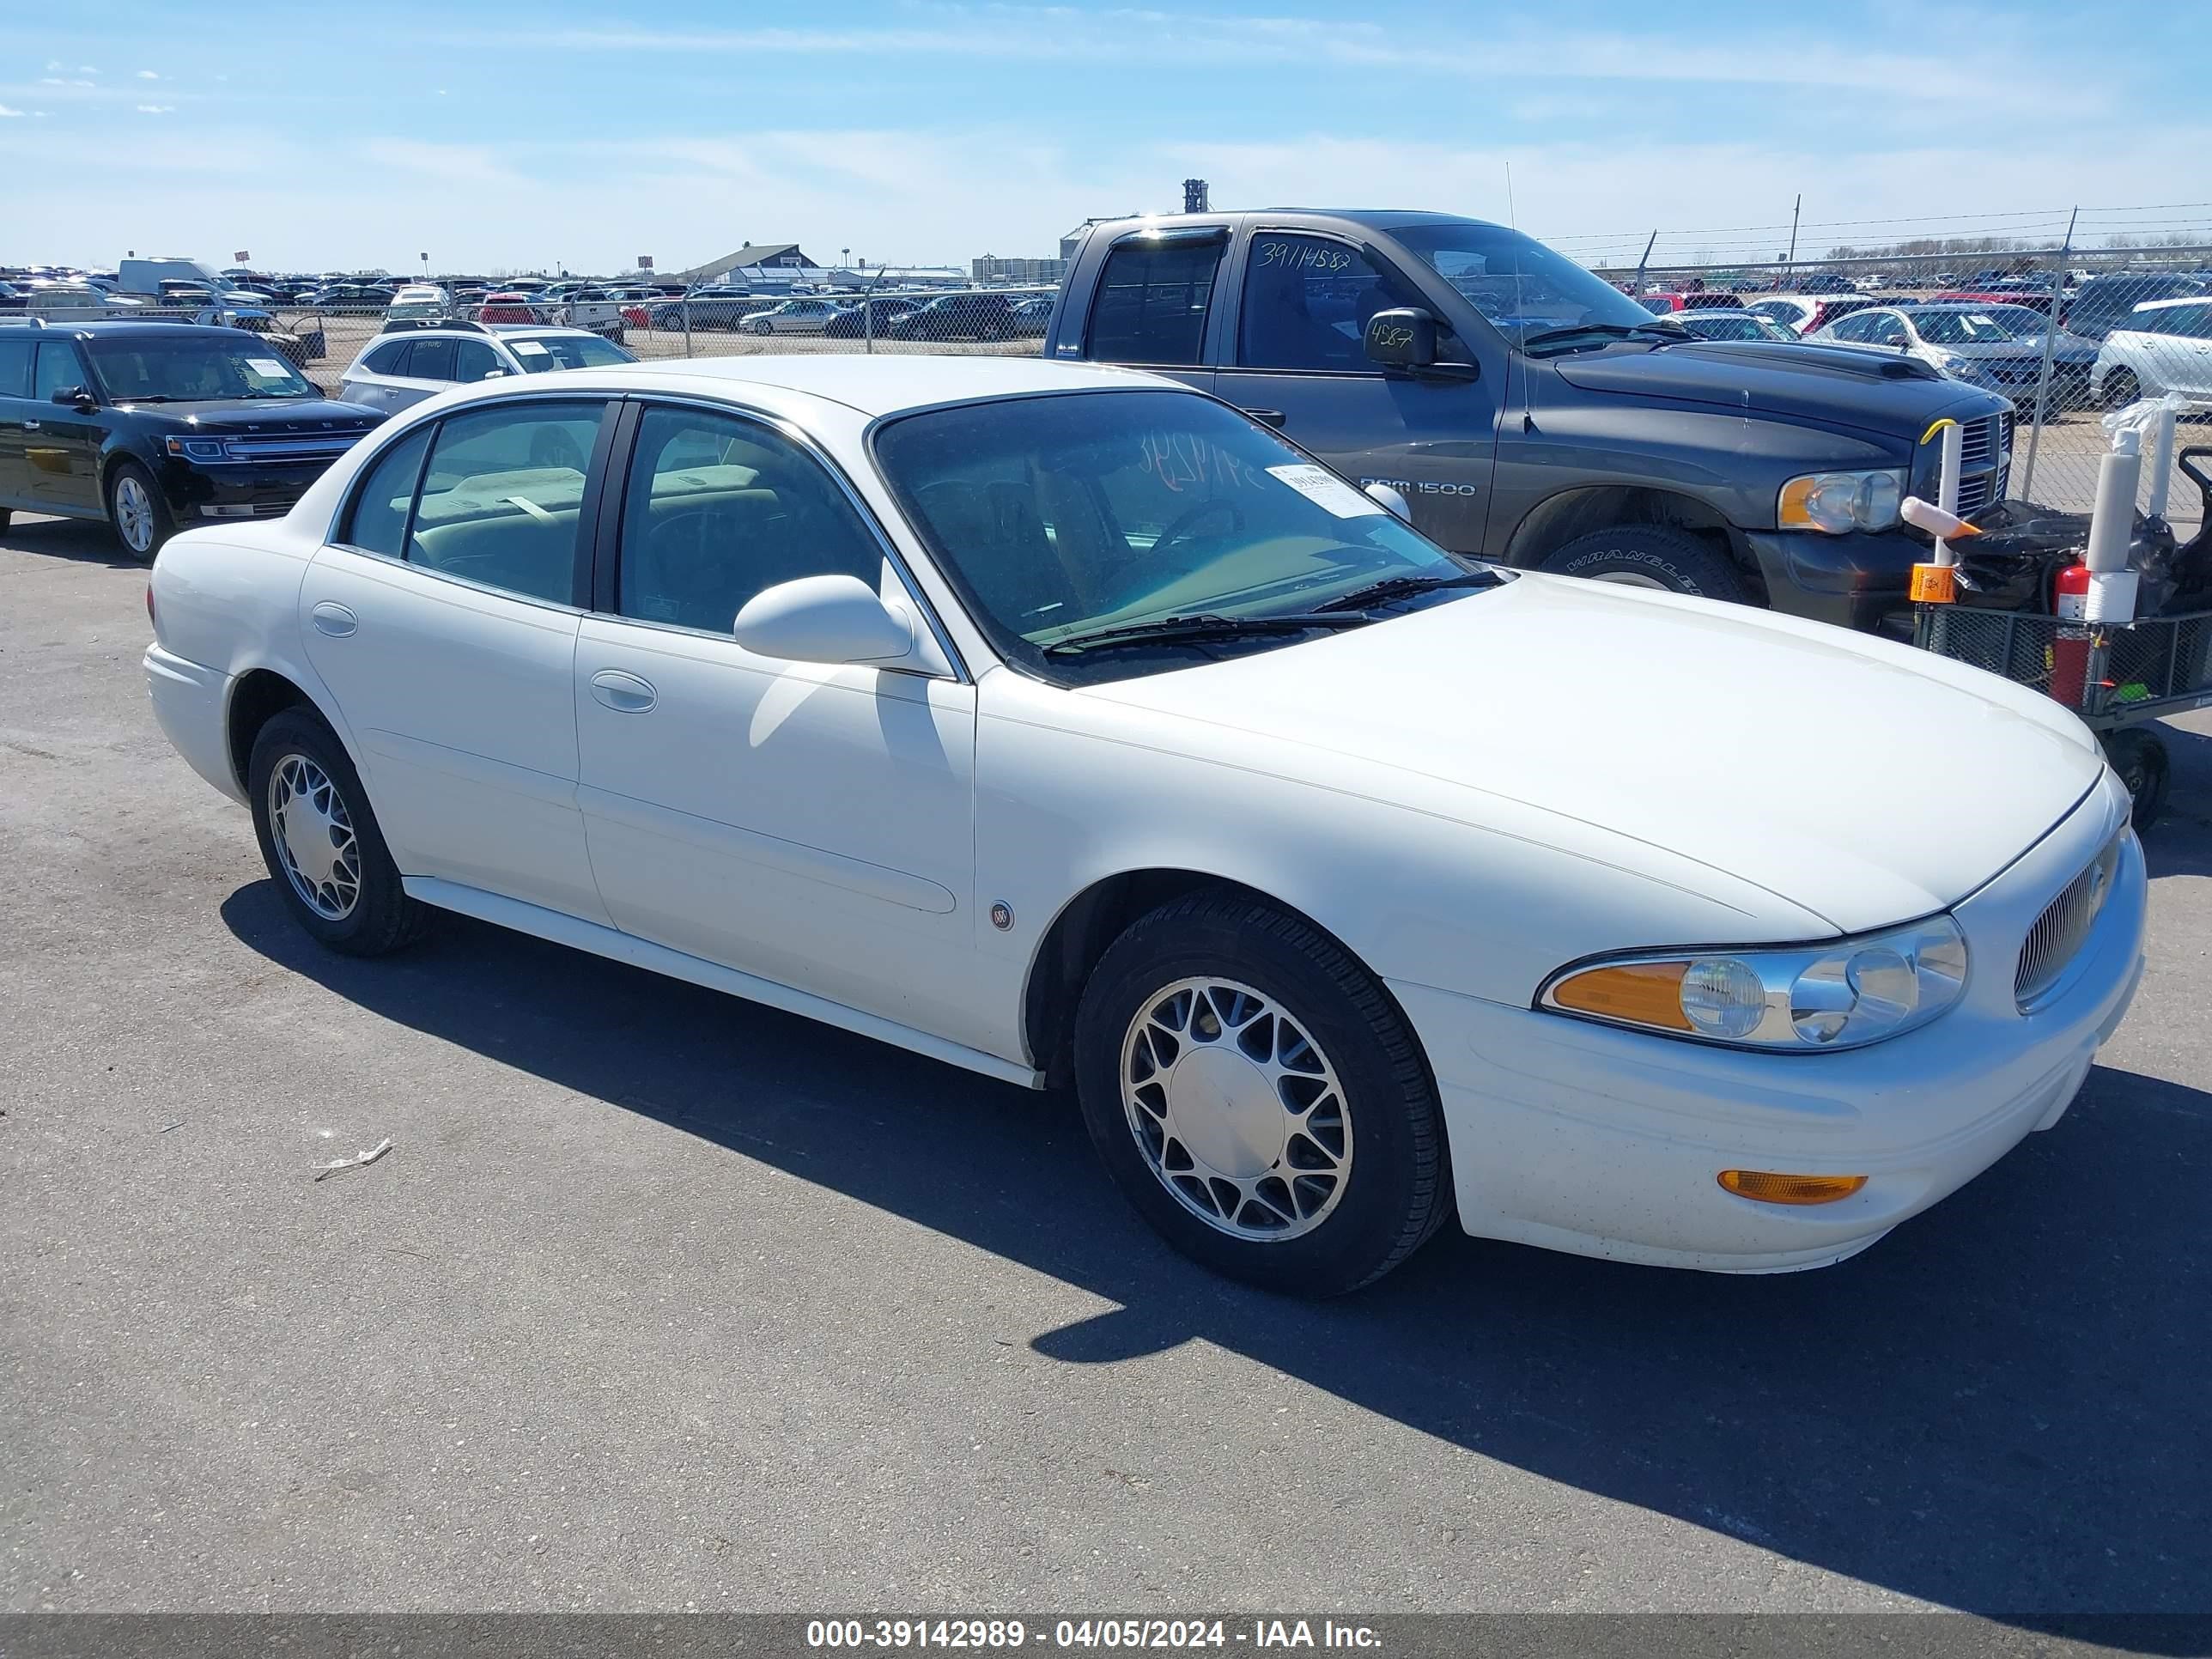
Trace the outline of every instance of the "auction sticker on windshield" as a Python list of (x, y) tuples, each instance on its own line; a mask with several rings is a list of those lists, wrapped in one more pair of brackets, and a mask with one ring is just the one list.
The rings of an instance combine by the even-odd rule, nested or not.
[(291, 371), (281, 362), (267, 359), (249, 359), (246, 365), (253, 373), (263, 377), (279, 379), (289, 378)]
[(548, 348), (539, 342), (528, 340), (510, 341), (510, 349), (519, 355), (532, 356), (548, 355)]
[(1318, 464), (1288, 464), (1266, 468), (1268, 473), (1341, 519), (1382, 514), (1385, 510), (1370, 498), (1356, 490)]

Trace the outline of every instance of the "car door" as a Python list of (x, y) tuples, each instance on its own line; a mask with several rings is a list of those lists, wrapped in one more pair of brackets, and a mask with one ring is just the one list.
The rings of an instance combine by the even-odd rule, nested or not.
[(343, 399), (389, 410), (403, 408), (426, 394), (402, 384), (400, 371), (415, 342), (404, 337), (383, 340), (374, 345), (348, 373), (341, 385), (339, 394)]
[(2212, 399), (2212, 301), (2169, 307), (2159, 324), (2160, 333), (2145, 337), (2145, 355), (2156, 362), (2160, 372), (2155, 378), (2170, 389), (2197, 398)]
[(463, 410), (409, 433), (386, 448), (364, 472), (332, 542), (317, 552), (300, 589), (301, 629), (308, 659), (334, 696), (383, 830), (404, 874), (449, 880), (604, 923), (577, 804), (573, 679), (580, 600), (586, 594), (588, 464), (614, 419), (608, 398), (507, 399)]
[(28, 507), (29, 473), (25, 447), (31, 431), (27, 422), (43, 416), (30, 400), (34, 340), (25, 332), (11, 331), (0, 337), (0, 502), (18, 507)]
[(31, 403), (23, 422), (29, 498), (33, 506), (59, 512), (102, 508), (100, 461), (105, 428), (97, 410), (88, 411), (72, 404), (53, 402), (56, 392), (93, 388), (93, 380), (76, 341), (42, 337), (36, 343)]
[[(1386, 372), (1364, 355), (1364, 325), (1375, 312), (1404, 306), (1433, 309), (1413, 283), (1350, 241), (1312, 232), (1271, 229), (1261, 224), (1246, 241), (1232, 350), (1216, 374), (1214, 392), (1280, 430), (1350, 479), (1390, 484), (1406, 495), (1416, 527), (1448, 549), (1480, 551), (1495, 456), (1498, 390), (1493, 380), (1431, 378)], [(1441, 357), (1468, 358), (1459, 342), (1439, 339)]]
[(736, 612), (758, 591), (801, 576), (850, 573), (929, 624), (883, 537), (829, 465), (775, 426), (722, 410), (665, 403), (641, 410), (616, 526), (603, 537), (596, 611), (581, 626), (574, 690), (582, 809), (599, 889), (617, 926), (643, 939), (880, 1017), (971, 1042), (986, 1040), (957, 994), (972, 951), (974, 687), (954, 675), (787, 661), (755, 655), (731, 636)]

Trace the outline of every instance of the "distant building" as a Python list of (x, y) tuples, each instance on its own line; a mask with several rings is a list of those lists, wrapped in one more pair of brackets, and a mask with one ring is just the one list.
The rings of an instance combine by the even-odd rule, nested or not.
[(692, 284), (761, 278), (783, 283), (817, 279), (823, 270), (795, 244), (754, 245), (748, 242), (740, 250), (685, 270), (665, 274), (663, 280)]
[(971, 260), (971, 278), (977, 283), (1009, 283), (1028, 284), (1057, 284), (1066, 276), (1066, 258), (1006, 258), (988, 254)]

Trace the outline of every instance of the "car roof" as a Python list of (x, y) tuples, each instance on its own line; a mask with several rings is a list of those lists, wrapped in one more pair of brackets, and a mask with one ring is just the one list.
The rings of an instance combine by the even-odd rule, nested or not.
[(264, 337), (242, 330), (185, 323), (117, 320), (47, 325), (43, 330), (26, 330), (33, 338), (63, 337), (83, 338), (172, 337), (184, 338), (201, 338), (213, 333), (235, 336), (259, 342)]
[(957, 402), (1083, 390), (1130, 389), (1179, 390), (1173, 383), (1140, 372), (1104, 365), (1053, 362), (1030, 356), (870, 355), (856, 353), (667, 360), (565, 372), (562, 385), (635, 393), (653, 390), (737, 397), (750, 385), (816, 396), (873, 417)]
[(2133, 307), (2133, 311), (2139, 313), (2204, 304), (2210, 296), (2199, 295), (2156, 300), (2140, 302)]

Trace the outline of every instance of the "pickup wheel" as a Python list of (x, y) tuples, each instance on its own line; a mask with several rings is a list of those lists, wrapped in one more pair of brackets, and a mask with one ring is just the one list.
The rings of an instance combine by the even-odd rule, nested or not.
[(1213, 891), (1175, 900), (1135, 921), (1107, 951), (1086, 986), (1078, 1014), (1075, 1049), (1078, 1095), (1091, 1137), (1123, 1195), (1176, 1249), (1222, 1274), (1290, 1294), (1323, 1297), (1354, 1291), (1395, 1267), (1433, 1233), (1453, 1208), (1440, 1105), (1416, 1037), (1383, 987), (1338, 944), (1309, 923), (1253, 896)]
[(1729, 602), (1747, 603), (1751, 593), (1739, 573), (1706, 542), (1686, 532), (1657, 525), (1622, 525), (1589, 534), (1566, 544), (1546, 558), (1540, 567), (1545, 572)]

